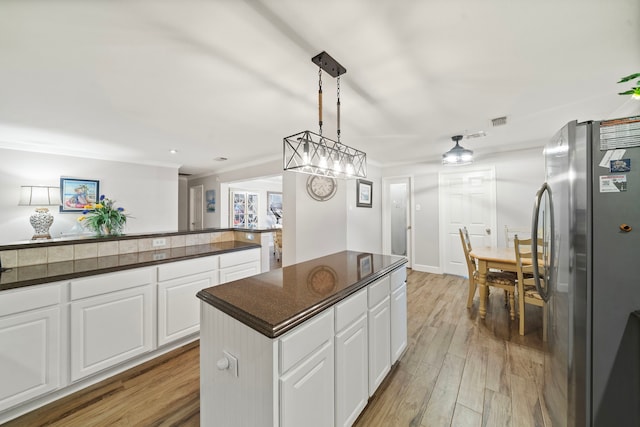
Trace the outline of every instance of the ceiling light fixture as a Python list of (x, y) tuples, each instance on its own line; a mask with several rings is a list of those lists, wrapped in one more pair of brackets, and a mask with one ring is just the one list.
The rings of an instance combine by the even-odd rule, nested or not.
[(452, 136), (452, 140), (455, 142), (455, 146), (450, 150), (442, 155), (442, 161), (443, 165), (467, 165), (473, 163), (473, 151), (466, 149), (459, 145), (459, 141), (464, 137), (461, 135)]
[[(346, 69), (324, 51), (312, 58), (312, 62), (318, 65), (319, 84), (318, 95), (319, 133), (315, 133), (307, 130), (283, 138), (283, 169), (291, 171), (315, 175), (344, 178), (366, 177), (366, 153), (343, 144), (340, 141), (340, 76), (346, 73)], [(333, 140), (322, 135), (322, 70), (337, 79), (337, 141)]]

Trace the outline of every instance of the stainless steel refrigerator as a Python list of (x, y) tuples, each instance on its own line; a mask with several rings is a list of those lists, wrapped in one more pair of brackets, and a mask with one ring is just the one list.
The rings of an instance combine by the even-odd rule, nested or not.
[(604, 121), (570, 122), (559, 131), (545, 147), (546, 181), (537, 194), (532, 221), (532, 234), (541, 237), (543, 243), (534, 247), (534, 251), (545, 260), (537, 273), (547, 281), (538, 281), (539, 291), (547, 302), (547, 339), (545, 356), (543, 396), (554, 426), (640, 426), (640, 116)]

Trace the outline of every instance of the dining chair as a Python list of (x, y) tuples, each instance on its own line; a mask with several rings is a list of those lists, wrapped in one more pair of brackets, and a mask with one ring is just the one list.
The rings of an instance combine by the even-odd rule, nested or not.
[[(515, 289), (516, 275), (511, 272), (493, 271), (488, 271), (485, 280), (486, 290), (486, 294), (480, 297), (487, 298), (489, 291), (489, 287), (495, 287), (505, 290), (505, 306), (508, 306), (511, 320), (515, 320), (515, 302), (514, 295)], [(467, 229), (466, 227), (458, 229), (460, 236), (467, 265), (468, 269), (469, 290), (467, 304), (467, 308), (471, 308), (475, 294), (479, 274), (476, 261), (474, 257), (470, 255), (471, 250), (471, 245)]]
[[(519, 317), (519, 334), (524, 336), (525, 328), (525, 304), (535, 305), (543, 308), (543, 340), (546, 341), (547, 334), (546, 325), (547, 307), (544, 301), (538, 292), (535, 284), (535, 280), (533, 276), (533, 262), (537, 262), (539, 266), (542, 259), (542, 254), (538, 253), (538, 260), (532, 260), (532, 239), (519, 239), (518, 235), (514, 236), (514, 245), (516, 258), (517, 278), (517, 293)], [(539, 237), (538, 242), (538, 246), (542, 248), (543, 242)], [(539, 277), (544, 287), (544, 277)]]
[(531, 238), (531, 227), (519, 226), (514, 226), (504, 225), (505, 241), (505, 246), (508, 248), (514, 248), (514, 238), (517, 234), (521, 238)]

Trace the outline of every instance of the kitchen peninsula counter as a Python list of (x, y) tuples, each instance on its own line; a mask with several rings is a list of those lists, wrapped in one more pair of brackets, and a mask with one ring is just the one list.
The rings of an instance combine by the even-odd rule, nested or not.
[(293, 328), (372, 282), (405, 264), (407, 260), (403, 257), (348, 251), (344, 251), (308, 261), (281, 268), (233, 282), (205, 289), (197, 294), (199, 298), (264, 335), (270, 338), (275, 338)]
[(216, 243), (180, 247), (106, 256), (100, 256), (60, 262), (54, 262), (10, 268), (0, 274), (0, 291), (25, 287), (44, 283), (75, 279), (83, 277), (161, 264), (201, 257), (216, 255), (262, 247), (258, 244), (239, 241), (225, 241)]

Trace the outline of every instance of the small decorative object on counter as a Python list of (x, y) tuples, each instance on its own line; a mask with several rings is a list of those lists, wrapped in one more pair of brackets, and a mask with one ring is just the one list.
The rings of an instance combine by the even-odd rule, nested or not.
[(98, 203), (86, 205), (82, 216), (78, 217), (78, 222), (80, 222), (99, 236), (106, 235), (121, 235), (129, 215), (124, 213), (124, 208), (114, 206), (115, 201), (107, 198), (103, 195), (101, 195)]

